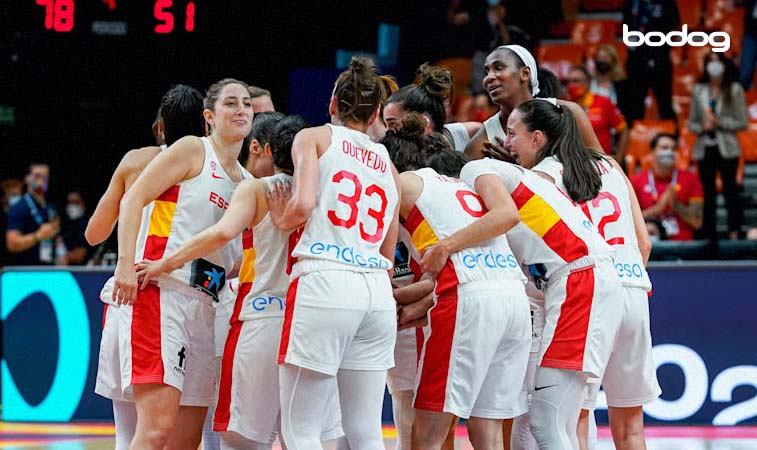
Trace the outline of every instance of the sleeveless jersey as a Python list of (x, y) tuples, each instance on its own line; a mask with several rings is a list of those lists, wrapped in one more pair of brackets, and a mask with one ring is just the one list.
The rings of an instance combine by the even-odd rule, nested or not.
[(558, 270), (571, 262), (587, 256), (613, 256), (613, 250), (598, 233), (592, 223), (572, 201), (553, 184), (530, 171), (519, 166), (487, 158), (466, 164), (461, 172), (461, 179), (474, 186), (477, 176), (492, 174), (499, 176), (511, 194), (520, 214), (521, 222), (507, 232), (507, 238), (519, 262), (529, 265), (543, 265), (544, 275), (547, 279)]
[[(144, 257), (151, 260), (161, 259), (165, 253), (172, 253), (185, 242), (195, 235), (218, 222), (227, 208), (237, 183), (231, 180), (222, 167), (208, 138), (202, 137), (205, 154), (202, 170), (196, 177), (183, 181), (167, 190), (154, 200), (149, 220), (149, 227), (144, 249)], [(227, 273), (241, 254), (241, 244), (233, 241), (214, 252), (191, 262), (163, 277), (161, 281), (171, 282), (176, 281), (193, 287), (217, 300), (219, 291), (223, 288)], [(238, 162), (237, 167), (244, 178), (252, 177)]]
[[(290, 253), (290, 236), (293, 232), (282, 231), (273, 225), (270, 214), (266, 215), (254, 228), (243, 231), (243, 260), (240, 272), (240, 285), (237, 296), (239, 320), (250, 320), (267, 317), (283, 317), (285, 308), (285, 302), (287, 291), (289, 287), (288, 268), (288, 260)], [(278, 180), (291, 182), (291, 177), (283, 173), (263, 178), (270, 187)]]
[[(638, 241), (635, 230), (630, 201), (630, 195), (624, 175), (620, 173), (608, 162), (603, 160), (596, 163), (601, 174), (602, 184), (599, 195), (593, 199), (580, 205), (585, 214), (590, 217), (593, 223), (598, 227), (598, 231), (615, 250), (615, 268), (621, 282), (625, 286), (642, 288), (647, 290), (651, 290), (651, 282), (644, 266), (642, 257), (638, 247)], [(567, 194), (562, 175), (564, 166), (553, 156), (549, 156), (539, 163), (531, 170), (544, 172), (552, 177), (555, 181), (555, 185)]]
[[(423, 189), (414, 206), (403, 225), (410, 234), (414, 248), (421, 254), (425, 249), (470, 224), (486, 213), (483, 203), (472, 187), (461, 180), (440, 175), (429, 167), (411, 172), (423, 179)], [(439, 284), (449, 283), (455, 285), (476, 281), (515, 281), (525, 284), (525, 278), (505, 236), (501, 235), (487, 241), (451, 254), (447, 265), (439, 276)]]
[[(150, 224), (150, 219), (152, 212), (154, 202), (151, 202), (143, 208), (139, 230), (136, 243), (135, 263), (141, 262), (144, 258), (145, 244), (146, 242)], [(168, 147), (164, 144), (160, 146), (160, 151), (163, 151)]]
[(453, 142), (453, 147), (455, 151), (463, 153), (467, 145), (470, 141), (470, 137), (466, 128), (464, 124), (459, 122), (452, 123), (444, 124), (444, 128), (449, 132)]
[(366, 134), (341, 126), (328, 125), (332, 132), (331, 144), (319, 158), (319, 183), (317, 195), (318, 202), (307, 221), (293, 255), (298, 260), (293, 267), (293, 278), (305, 272), (327, 267), (360, 271), (375, 271), (392, 269), (392, 263), (379, 252), (398, 203), (398, 193), (392, 173), (391, 162), (386, 148), (382, 144), (373, 143)]
[[(490, 142), (494, 141), (494, 137), (498, 137), (505, 141), (506, 133), (499, 118), (499, 111), (489, 118), (483, 123), (485, 130), (487, 134), (487, 137)], [(554, 105), (557, 105), (557, 98), (536, 98), (540, 100), (546, 101)]]

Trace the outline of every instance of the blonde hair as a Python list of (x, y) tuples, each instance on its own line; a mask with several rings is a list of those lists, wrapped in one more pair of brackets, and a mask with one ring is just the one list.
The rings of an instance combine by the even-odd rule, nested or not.
[(611, 59), (611, 63), (610, 77), (613, 82), (616, 82), (625, 79), (625, 74), (622, 67), (617, 49), (613, 45), (609, 44), (602, 44), (596, 49), (594, 53), (594, 58), (598, 52), (603, 51), (609, 55)]

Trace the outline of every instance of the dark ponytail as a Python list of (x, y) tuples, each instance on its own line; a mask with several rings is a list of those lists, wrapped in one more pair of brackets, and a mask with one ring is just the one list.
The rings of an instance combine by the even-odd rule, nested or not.
[(339, 118), (343, 120), (351, 120), (361, 123), (368, 123), (374, 113), (384, 102), (386, 98), (385, 85), (381, 78), (377, 75), (375, 66), (372, 60), (366, 57), (352, 57), (348, 69), (341, 73), (337, 80), (334, 94), (337, 100), (337, 107)]
[(536, 159), (537, 164), (546, 157), (553, 156), (563, 164), (563, 181), (570, 197), (575, 202), (580, 203), (595, 198), (598, 194), (602, 186), (601, 176), (597, 168), (597, 161), (604, 160), (604, 155), (594, 150), (587, 148), (583, 143), (574, 116), (568, 108), (557, 106), (548, 101), (542, 100), (531, 100), (521, 104), (517, 108), (522, 114), (521, 120), (530, 133), (538, 129), (545, 135), (547, 143), (537, 152)]

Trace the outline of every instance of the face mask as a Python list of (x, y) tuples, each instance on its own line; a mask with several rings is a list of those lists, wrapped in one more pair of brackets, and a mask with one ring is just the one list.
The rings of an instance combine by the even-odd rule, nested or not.
[(84, 209), (80, 205), (72, 204), (68, 204), (66, 207), (66, 213), (70, 220), (76, 220), (80, 218), (84, 215)]
[(595, 68), (597, 73), (603, 75), (604, 75), (610, 72), (611, 68), (611, 67), (610, 63), (603, 61), (595, 61)]
[(568, 94), (571, 100), (576, 101), (580, 100), (584, 96), (586, 92), (586, 88), (584, 86), (575, 84), (570, 84), (567, 86)]
[(44, 178), (34, 177), (31, 180), (30, 185), (33, 191), (38, 194), (43, 194), (47, 192), (48, 186), (48, 180)]
[(706, 66), (706, 70), (710, 77), (719, 77), (723, 75), (725, 69), (723, 63), (719, 61), (709, 61)]
[(13, 206), (21, 200), (21, 196), (19, 195), (9, 196), (8, 203), (9, 207), (11, 207)]
[(676, 158), (675, 151), (666, 147), (665, 149), (658, 150), (656, 160), (659, 165), (666, 167), (672, 166), (675, 162)]

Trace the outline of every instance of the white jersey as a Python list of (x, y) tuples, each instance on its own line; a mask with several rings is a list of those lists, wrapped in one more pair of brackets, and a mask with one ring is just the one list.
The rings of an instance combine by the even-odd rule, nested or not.
[(392, 269), (392, 263), (379, 252), (399, 201), (388, 152), (383, 145), (372, 142), (366, 134), (342, 126), (328, 125), (332, 132), (331, 144), (319, 158), (319, 183), (317, 195), (318, 203), (307, 220), (299, 242), (292, 255), (299, 261), (293, 267), (293, 278), (307, 272), (322, 269), (326, 267), (359, 271), (375, 271)]
[[(642, 259), (635, 230), (630, 200), (630, 195), (624, 175), (618, 172), (609, 162), (603, 160), (596, 163), (601, 174), (602, 184), (599, 194), (593, 199), (580, 205), (597, 227), (599, 232), (615, 250), (615, 268), (621, 282), (625, 286), (642, 288), (647, 290), (651, 290), (651, 283)], [(567, 194), (563, 179), (563, 165), (553, 155), (541, 161), (531, 170), (544, 172), (552, 177), (555, 181), (555, 185)]]
[[(233, 192), (238, 183), (232, 180), (222, 167), (208, 138), (200, 138), (204, 146), (205, 154), (202, 170), (196, 177), (181, 182), (167, 190), (154, 200), (149, 220), (149, 226), (143, 253), (144, 259), (157, 260), (174, 252), (183, 244), (197, 234), (218, 222), (227, 208)], [(232, 241), (221, 248), (202, 258), (189, 262), (182, 267), (161, 278), (160, 284), (177, 282), (191, 286), (216, 299), (225, 282), (226, 274), (232, 269), (235, 262), (241, 255), (241, 243)], [(238, 162), (237, 167), (243, 178), (252, 177)]]
[(463, 153), (467, 145), (470, 141), (470, 136), (464, 124), (459, 122), (454, 123), (448, 123), (444, 125), (444, 129), (446, 129), (449, 133), (452, 138), (454, 150)]
[[(242, 303), (239, 307), (239, 320), (250, 320), (267, 317), (284, 317), (286, 293), (289, 287), (288, 268), (288, 262), (293, 242), (289, 240), (291, 236), (296, 236), (298, 231), (290, 232), (282, 231), (274, 226), (269, 213), (262, 220), (250, 230), (245, 230), (243, 234), (243, 260), (240, 272), (240, 286), (238, 292), (237, 301)], [(278, 174), (270, 177), (263, 178), (270, 187), (278, 180), (291, 182), (291, 177), (284, 174)]]
[(476, 178), (482, 175), (493, 174), (500, 178), (510, 193), (519, 211), (521, 222), (507, 232), (507, 238), (519, 262), (529, 265), (543, 265), (543, 274), (546, 279), (569, 263), (588, 256), (613, 256), (613, 249), (606, 244), (592, 223), (572, 201), (553, 184), (528, 170), (516, 165), (487, 158), (466, 164), (461, 171), (461, 179), (474, 186)]
[[(425, 249), (470, 224), (486, 213), (486, 209), (481, 199), (471, 186), (461, 180), (444, 176), (429, 168), (425, 168), (411, 172), (423, 179), (423, 189), (403, 225), (411, 235), (413, 246), (421, 254)], [(450, 255), (451, 267), (447, 266), (439, 277), (441, 281), (448, 269), (454, 269), (454, 273), (447, 274), (456, 285), (474, 281), (514, 281), (525, 284), (526, 280), (504, 234), (500, 235), (477, 245), (461, 250)]]
[(506, 137), (506, 134), (499, 117), (500, 116), (499, 111), (489, 118), (483, 124), (486, 132), (488, 141), (494, 141), (494, 137), (500, 137), (503, 141)]

